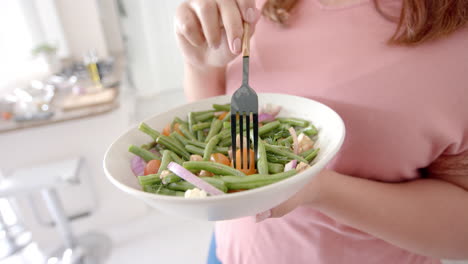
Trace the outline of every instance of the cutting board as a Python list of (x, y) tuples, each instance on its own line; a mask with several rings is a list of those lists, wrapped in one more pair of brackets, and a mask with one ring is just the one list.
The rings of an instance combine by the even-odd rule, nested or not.
[(93, 93), (78, 95), (72, 94), (66, 97), (63, 101), (61, 106), (62, 110), (66, 111), (71, 110), (92, 106), (112, 103), (117, 97), (117, 92), (115, 88), (107, 88), (102, 91)]

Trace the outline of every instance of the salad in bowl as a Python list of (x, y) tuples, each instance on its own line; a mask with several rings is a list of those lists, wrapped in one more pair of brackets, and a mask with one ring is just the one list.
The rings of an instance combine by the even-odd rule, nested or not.
[[(205, 220), (223, 220), (252, 215), (274, 207), (293, 195), (328, 163), (338, 151), (342, 144), (345, 132), (343, 121), (332, 109), (311, 99), (281, 94), (259, 94), (259, 101), (263, 106), (259, 113), (258, 148), (257, 154), (251, 149), (232, 149), (229, 96), (214, 97), (179, 107), (171, 111), (147, 119), (118, 138), (109, 148), (104, 159), (104, 169), (110, 181), (122, 190), (165, 212)], [(247, 141), (253, 141), (253, 138), (240, 138), (238, 132), (235, 146), (248, 146)], [(237, 161), (233, 164), (234, 155)]]

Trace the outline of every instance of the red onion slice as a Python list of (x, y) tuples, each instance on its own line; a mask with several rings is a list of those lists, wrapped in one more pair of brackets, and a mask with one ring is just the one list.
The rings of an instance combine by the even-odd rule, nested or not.
[(183, 167), (178, 164), (174, 162), (170, 162), (168, 165), (168, 169), (180, 177), (196, 186), (198, 188), (205, 191), (210, 194), (213, 195), (220, 195), (224, 194), (224, 193), (215, 187), (208, 183), (204, 181)]
[(295, 169), (297, 165), (297, 160), (292, 160), (286, 164), (284, 168), (284, 172), (288, 171), (292, 169)]
[(296, 156), (299, 152), (299, 144), (296, 132), (294, 128), (290, 126), (289, 131), (292, 137), (293, 141), (293, 151), (295, 155), (296, 153)]
[(152, 149), (149, 151), (159, 156), (163, 156), (159, 153), (160, 152), (156, 150), (156, 149)]
[(259, 114), (258, 118), (258, 122), (271, 121), (273, 121), (275, 117), (272, 115), (268, 113), (262, 113), (260, 114)]
[(134, 156), (131, 160), (131, 169), (135, 176), (143, 176), (144, 174), (144, 169), (146, 165), (146, 163), (143, 159), (138, 156)]

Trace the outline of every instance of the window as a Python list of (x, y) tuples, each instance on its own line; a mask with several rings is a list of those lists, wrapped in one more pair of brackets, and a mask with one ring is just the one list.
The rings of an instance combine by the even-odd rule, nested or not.
[(27, 84), (31, 79), (40, 78), (48, 73), (48, 67), (44, 58), (40, 57), (34, 58), (31, 52), (33, 48), (42, 43), (49, 43), (59, 47), (59, 51), (58, 55), (65, 56), (67, 49), (53, 0), (2, 0), (0, 3), (0, 95), (1, 95), (19, 86)]

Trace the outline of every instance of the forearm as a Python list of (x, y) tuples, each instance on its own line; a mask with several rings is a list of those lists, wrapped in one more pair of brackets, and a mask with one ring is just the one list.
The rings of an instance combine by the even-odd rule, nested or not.
[(197, 68), (189, 64), (185, 65), (184, 87), (185, 95), (189, 101), (194, 101), (205, 98), (225, 94), (225, 68), (215, 68), (203, 69)]
[(430, 179), (423, 179), (405, 183), (392, 184), (373, 181), (344, 175), (332, 171), (328, 171), (320, 175), (320, 191), (314, 203), (317, 209), (340, 222), (356, 228), (403, 248), (423, 255), (441, 258), (468, 258), (468, 192), (457, 186), (443, 181)]

